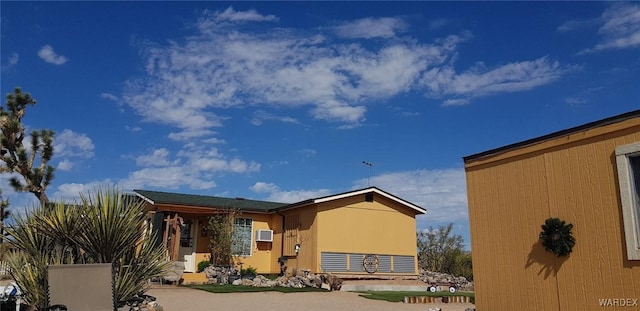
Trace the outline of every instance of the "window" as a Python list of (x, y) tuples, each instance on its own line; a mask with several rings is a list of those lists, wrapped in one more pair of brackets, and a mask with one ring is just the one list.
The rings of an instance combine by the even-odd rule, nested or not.
[(623, 215), (623, 221), (627, 250), (628, 260), (640, 260), (640, 142), (632, 144), (616, 147), (616, 158), (618, 173), (618, 177)]
[(234, 218), (232, 254), (236, 255), (245, 256), (251, 256), (252, 244), (252, 218)]

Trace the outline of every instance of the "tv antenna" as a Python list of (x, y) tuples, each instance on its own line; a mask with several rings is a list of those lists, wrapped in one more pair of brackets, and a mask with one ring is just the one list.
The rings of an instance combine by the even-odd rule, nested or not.
[(370, 184), (371, 168), (374, 165), (371, 163), (366, 161), (362, 161), (362, 165), (363, 164), (368, 167), (368, 172), (367, 185), (369, 188)]

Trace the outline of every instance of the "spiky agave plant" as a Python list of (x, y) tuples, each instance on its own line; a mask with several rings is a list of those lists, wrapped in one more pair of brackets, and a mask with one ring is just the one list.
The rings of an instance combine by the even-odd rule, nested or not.
[(125, 300), (136, 294), (146, 291), (149, 279), (163, 274), (169, 264), (163, 260), (162, 248), (153, 243), (156, 236), (145, 234), (144, 202), (137, 200), (130, 200), (115, 188), (107, 189), (96, 189), (95, 194), (81, 195), (82, 210), (86, 217), (78, 236), (76, 242), (85, 253), (86, 258), (98, 263), (117, 263), (118, 270), (115, 281), (116, 297), (117, 301)]
[(8, 261), (14, 272), (13, 277), (26, 294), (25, 299), (33, 308), (46, 307), (46, 267), (50, 264), (117, 263), (118, 269), (115, 280), (116, 296), (117, 301), (125, 300), (136, 294), (146, 291), (147, 280), (163, 274), (168, 264), (163, 259), (162, 248), (153, 244), (154, 236), (144, 235), (144, 206), (142, 202), (127, 200), (121, 192), (114, 188), (98, 188), (95, 192), (81, 196), (81, 202), (73, 205), (61, 203), (50, 204), (47, 208), (36, 207), (24, 217), (16, 216), (16, 225), (6, 229), (11, 236), (10, 243), (21, 251)]
[(35, 309), (46, 306), (46, 268), (48, 264), (55, 261), (55, 240), (47, 235), (41, 233), (37, 228), (37, 219), (36, 215), (43, 213), (43, 209), (35, 208), (33, 210), (27, 211), (24, 217), (18, 214), (14, 215), (14, 225), (5, 228), (9, 236), (7, 240), (18, 252), (9, 254), (7, 260), (8, 263), (11, 268), (11, 275), (23, 292), (23, 298), (25, 302)]

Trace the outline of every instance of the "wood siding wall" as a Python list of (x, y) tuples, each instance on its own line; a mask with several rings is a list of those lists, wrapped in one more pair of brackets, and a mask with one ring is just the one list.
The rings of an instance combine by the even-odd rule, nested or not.
[[(640, 141), (640, 117), (579, 132), (529, 146), (478, 159), (468, 160), (466, 164), (468, 198), (477, 310), (601, 310), (599, 299), (640, 298), (640, 261), (627, 261), (614, 151), (617, 146)], [(544, 250), (538, 241), (538, 236), (545, 219), (555, 216), (574, 225), (574, 233), (577, 243), (569, 257), (558, 257)]]
[(285, 218), (284, 241), (283, 256), (296, 256), (295, 247), (296, 244), (300, 243), (299, 236), (299, 229), (300, 225), (299, 214), (294, 214), (288, 215)]

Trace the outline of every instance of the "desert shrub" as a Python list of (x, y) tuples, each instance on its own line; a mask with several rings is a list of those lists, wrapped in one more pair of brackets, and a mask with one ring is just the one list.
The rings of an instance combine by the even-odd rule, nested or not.
[(200, 261), (197, 266), (197, 272), (203, 272), (206, 268), (210, 266), (210, 264), (211, 264), (209, 260), (202, 260), (204, 261)]
[(257, 269), (253, 267), (249, 266), (249, 267), (241, 269), (241, 275), (244, 277), (255, 277), (257, 274)]

